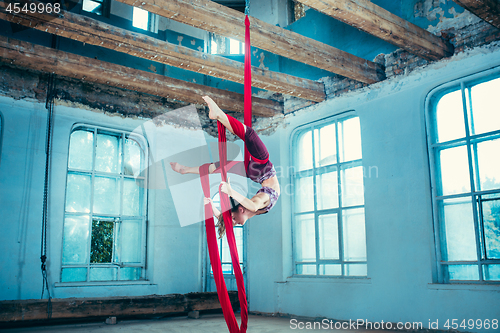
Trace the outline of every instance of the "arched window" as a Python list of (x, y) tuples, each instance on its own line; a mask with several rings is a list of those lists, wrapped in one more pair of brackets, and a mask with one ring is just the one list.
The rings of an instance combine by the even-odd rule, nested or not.
[(124, 132), (89, 126), (79, 126), (74, 128), (70, 136), (65, 205), (61, 282), (77, 282), (138, 280), (145, 279), (147, 195), (146, 189), (147, 177), (142, 172), (147, 157), (146, 140), (142, 137)]
[(293, 197), (293, 221), (292, 225), (293, 245), (294, 275), (350, 276), (367, 276), (364, 204), (363, 168), (361, 157), (361, 139), (359, 118), (354, 116), (344, 116), (310, 124), (297, 128), (292, 137), (292, 159), (293, 163), (292, 182), (294, 186)]
[(498, 72), (492, 76), (481, 75), (462, 79), (440, 87), (430, 94), (427, 100), (427, 118), (429, 158), (432, 182), (437, 265), (437, 282), (443, 283), (500, 281), (500, 112), (497, 95), (500, 90), (500, 76)]

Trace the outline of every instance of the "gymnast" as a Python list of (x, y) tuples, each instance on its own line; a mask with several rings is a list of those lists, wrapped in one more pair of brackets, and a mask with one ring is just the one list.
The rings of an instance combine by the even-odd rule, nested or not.
[[(234, 201), (238, 204), (232, 206), (231, 212), (233, 225), (244, 225), (249, 218), (269, 212), (273, 207), (277, 201), (280, 194), (280, 189), (278, 180), (274, 166), (269, 160), (269, 154), (264, 144), (253, 129), (246, 126), (230, 115), (226, 115), (209, 96), (202, 97), (208, 105), (209, 109), (209, 118), (218, 121), (232, 133), (236, 135), (244, 141), (247, 149), (251, 156), (248, 166), (246, 170), (243, 162), (238, 163), (231, 167), (228, 172), (245, 176), (255, 182), (261, 184), (262, 188), (250, 199), (232, 189), (228, 178), (228, 182), (221, 182), (221, 191), (229, 196), (232, 202)], [(204, 198), (204, 204), (211, 204), (214, 214), (218, 219), (218, 233), (220, 238), (224, 235), (225, 229), (222, 215), (213, 204), (211, 198)], [(199, 174), (199, 167), (192, 167), (184, 166), (176, 162), (171, 162), (170, 164), (173, 170), (181, 174)], [(210, 164), (209, 169), (210, 174), (220, 171), (220, 162)]]

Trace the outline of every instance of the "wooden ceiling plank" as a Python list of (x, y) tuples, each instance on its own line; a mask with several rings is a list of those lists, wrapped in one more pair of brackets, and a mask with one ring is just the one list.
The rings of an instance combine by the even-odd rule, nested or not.
[(453, 53), (453, 45), (439, 37), (393, 14), (381, 7), (367, 0), (296, 0), (299, 2), (365, 32), (375, 36), (423, 58), (429, 60), (438, 60), (444, 57), (450, 57)]
[[(106, 62), (26, 42), (0, 36), (0, 60), (13, 65), (37, 71), (52, 73), (57, 75), (116, 87), (196, 104), (203, 104), (201, 97), (205, 95), (212, 96), (222, 109), (230, 111), (243, 112), (244, 106), (244, 96), (240, 94), (171, 78), (156, 74)], [(283, 113), (283, 105), (277, 102), (252, 96), (253, 112), (256, 116), (268, 117)]]
[(496, 0), (454, 0), (455, 3), (466, 9), (477, 16), (495, 27), (500, 29), (500, 1)]
[[(385, 72), (382, 65), (361, 58), (323, 43), (271, 24), (267, 23), (255, 18), (250, 18), (251, 28), (251, 37), (253, 46), (294, 60), (366, 83), (374, 83), (385, 79)], [(244, 14), (209, 0), (117, 0), (124, 3), (141, 8), (153, 13), (214, 33), (239, 40), (244, 42)]]
[[(244, 63), (202, 52), (175, 44), (166, 42), (143, 34), (133, 32), (110, 25), (91, 18), (69, 12), (64, 12), (59, 16), (35, 13), (29, 13), (10, 14), (0, 11), (0, 19), (8, 21), (89, 44), (104, 47), (145, 59), (239, 83), (244, 83)], [(252, 66), (252, 82), (254, 87), (294, 96), (318, 102), (323, 101), (326, 97), (323, 83), (267, 70)], [(0, 6), (6, 6), (6, 2), (0, 1)]]

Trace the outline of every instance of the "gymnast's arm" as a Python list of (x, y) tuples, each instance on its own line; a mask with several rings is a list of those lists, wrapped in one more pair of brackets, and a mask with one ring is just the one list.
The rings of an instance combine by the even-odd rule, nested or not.
[(215, 217), (219, 218), (220, 212), (214, 205), (212, 201), (212, 199), (205, 197), (204, 200), (204, 205), (209, 204), (211, 205), (214, 216), (217, 216)]
[(231, 197), (237, 201), (244, 207), (250, 211), (255, 212), (269, 205), (270, 200), (269, 196), (265, 193), (259, 193), (254, 196), (250, 199), (243, 195), (232, 189), (229, 183), (221, 182), (222, 186), (221, 187), (221, 191), (227, 194)]

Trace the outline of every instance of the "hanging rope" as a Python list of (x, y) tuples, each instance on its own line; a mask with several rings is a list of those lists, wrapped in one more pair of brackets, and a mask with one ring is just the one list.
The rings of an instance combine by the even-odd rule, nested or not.
[(248, 16), (249, 14), (250, 0), (246, 0), (245, 3), (245, 15)]
[[(50, 167), (51, 145), (52, 133), (55, 91), (54, 87), (55, 85), (55, 79), (54, 74), (50, 74), (48, 81), (46, 104), (47, 114), (46, 137), (46, 145), (45, 149), (46, 157), (45, 163), (44, 186), (42, 216), (41, 245), (41, 254), (40, 254), (42, 278), (43, 278), (41, 298), (42, 300), (46, 289), (48, 296), (47, 313), (49, 320), (52, 314), (52, 307), (46, 263), (47, 259), (47, 236), (48, 214), (48, 199)], [(56, 48), (57, 44), (57, 37), (53, 35), (52, 38), (52, 48)]]

